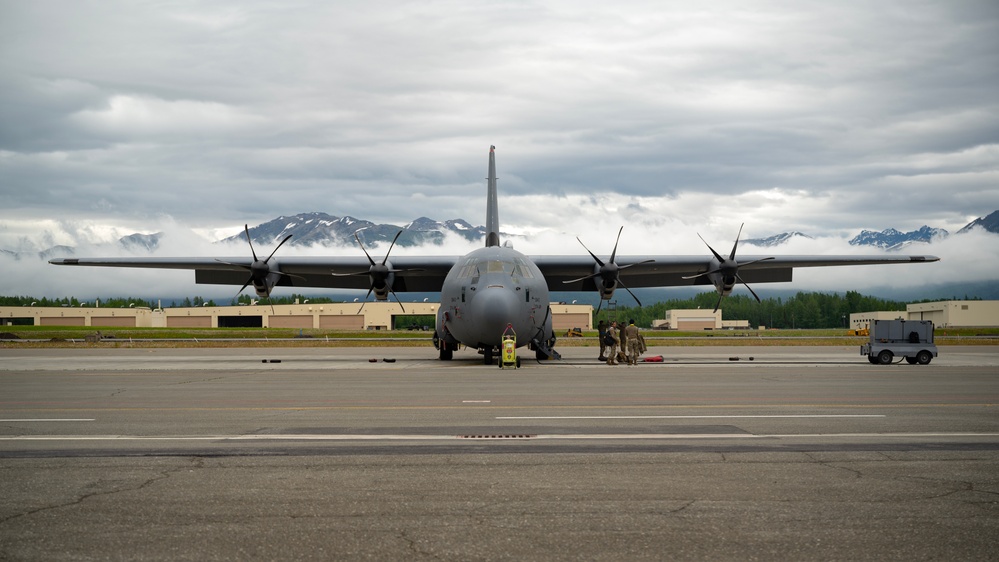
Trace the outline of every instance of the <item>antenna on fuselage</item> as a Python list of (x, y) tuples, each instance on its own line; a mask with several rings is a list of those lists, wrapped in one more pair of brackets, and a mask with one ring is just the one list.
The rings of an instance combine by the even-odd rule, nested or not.
[(498, 215), (498, 203), (496, 178), (495, 155), (495, 147), (490, 145), (487, 184), (487, 205), (486, 228), (486, 236), (485, 247), (500, 246)]

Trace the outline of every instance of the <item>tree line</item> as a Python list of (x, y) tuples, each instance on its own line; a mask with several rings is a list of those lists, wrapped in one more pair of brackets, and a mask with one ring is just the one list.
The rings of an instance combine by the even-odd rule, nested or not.
[[(747, 295), (732, 295), (721, 300), (722, 320), (747, 320), (752, 327), (764, 326), (781, 329), (801, 329), (846, 327), (851, 313), (879, 311), (904, 311), (907, 303), (863, 295), (855, 291), (849, 291), (844, 294), (812, 292), (800, 292), (788, 298), (767, 298), (759, 302)], [(672, 299), (638, 307), (617, 307), (615, 311), (601, 310), (593, 321), (608, 320), (612, 314), (617, 321), (634, 319), (638, 327), (650, 327), (653, 320), (665, 318), (666, 310), (687, 309), (714, 309), (719, 296), (714, 292), (705, 292), (688, 299)]]
[[(155, 308), (161, 305), (160, 301), (153, 301), (136, 297), (116, 297), (98, 298), (84, 302), (74, 297), (53, 298), (26, 296), (0, 296), (0, 306), (79, 307), (87, 306), (109, 308)], [(172, 300), (168, 303), (162, 303), (163, 308), (214, 306), (238, 306), (256, 304), (273, 305), (304, 303), (326, 304), (340, 301), (325, 297), (306, 296), (295, 294), (289, 296), (261, 299), (242, 294), (219, 305), (214, 299), (206, 299), (200, 296), (186, 297), (182, 301)]]

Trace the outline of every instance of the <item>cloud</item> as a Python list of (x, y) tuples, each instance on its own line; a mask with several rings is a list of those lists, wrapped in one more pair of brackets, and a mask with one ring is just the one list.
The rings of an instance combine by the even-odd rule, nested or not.
[(698, 244), (697, 232), (712, 240), (730, 240), (742, 222), (756, 237), (795, 229), (820, 238), (847, 239), (861, 229), (940, 227), (953, 231), (999, 207), (999, 58), (999, 10), (991, 0), (905, 2), (714, 2), (706, 5), (630, 0), (614, 3), (537, 0), (481, 4), (434, 0), (420, 3), (234, 2), (148, 4), (112, 0), (99, 5), (70, 1), (6, 4), (0, 28), (0, 221), (0, 247), (62, 239), (52, 222), (93, 223), (135, 233), (168, 216), (183, 228), (208, 233), (264, 222), (280, 215), (315, 210), (401, 224), (420, 216), (481, 222), (487, 147), (497, 144), (503, 225), (514, 231), (577, 234), (604, 244), (624, 223), (626, 239), (657, 238), (656, 247), (685, 249)]
[(116, 95), (108, 100), (107, 107), (82, 110), (70, 116), (70, 120), (96, 132), (105, 133), (127, 137), (135, 136), (139, 137), (171, 135), (213, 135), (221, 132), (230, 133), (261, 125), (262, 119), (242, 113), (236, 108), (216, 102), (191, 100), (165, 100), (146, 96)]
[[(837, 292), (878, 290), (880, 294), (921, 286), (992, 281), (998, 278), (994, 263), (999, 263), (999, 236), (980, 230), (935, 240), (932, 244), (913, 244), (900, 253), (918, 255), (937, 255), (942, 261), (928, 264), (809, 268), (796, 269), (792, 283), (753, 286), (757, 291), (788, 290)], [(127, 296), (169, 299), (197, 296), (228, 301), (239, 287), (196, 285), (191, 271), (150, 270), (119, 268), (61, 268), (27, 256), (19, 260), (0, 254), (0, 265), (5, 271), (6, 294), (55, 297), (74, 296), (88, 301), (96, 297)], [(565, 231), (541, 230), (520, 233), (508, 239), (516, 249), (528, 255), (588, 255), (576, 237), (599, 257), (607, 258), (612, 251), (620, 224), (596, 212), (571, 218)], [(707, 258), (711, 253), (697, 235), (700, 227), (672, 219), (629, 222), (622, 231), (618, 256), (653, 254), (686, 255)], [(247, 256), (250, 252), (244, 243), (219, 244), (211, 242), (205, 234), (191, 231), (167, 216), (147, 225), (151, 232), (164, 232), (155, 257), (204, 256), (228, 260)], [(107, 224), (65, 222), (45, 224), (51, 242), (76, 242), (76, 256), (107, 257), (146, 256), (144, 252), (123, 248), (113, 242), (121, 231)], [(845, 238), (819, 237), (813, 239), (797, 238), (778, 248), (758, 248), (742, 242), (737, 255), (744, 260), (775, 255), (886, 255), (881, 251), (867, 247), (851, 246)], [(462, 255), (482, 245), (457, 236), (448, 236), (442, 244), (423, 247), (396, 247), (391, 255)], [(334, 247), (284, 245), (277, 256), (360, 256), (360, 250), (352, 245)], [(728, 254), (738, 231), (738, 225), (720, 225), (708, 232), (699, 232), (719, 253)], [(294, 289), (295, 293), (330, 294), (328, 289)], [(369, 247), (371, 255), (384, 255), (386, 244)], [(757, 236), (762, 234), (747, 227), (742, 237)], [(240, 231), (238, 226), (225, 231), (230, 234)], [(256, 248), (259, 253), (270, 251), (271, 247)], [(290, 295), (291, 289), (277, 289)]]

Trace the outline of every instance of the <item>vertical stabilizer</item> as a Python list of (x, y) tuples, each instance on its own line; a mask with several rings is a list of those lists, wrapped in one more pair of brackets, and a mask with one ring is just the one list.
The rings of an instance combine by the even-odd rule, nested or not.
[(500, 245), (499, 232), (498, 209), (497, 184), (495, 161), (495, 146), (490, 146), (487, 183), (486, 236), (486, 241), (485, 245), (488, 247)]

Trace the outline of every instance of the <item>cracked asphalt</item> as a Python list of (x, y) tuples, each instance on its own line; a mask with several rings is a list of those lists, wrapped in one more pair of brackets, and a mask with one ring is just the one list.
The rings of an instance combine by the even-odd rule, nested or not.
[[(677, 352), (672, 363), (609, 368), (570, 347), (565, 364), (526, 363), (519, 371), (482, 366), (470, 352), (444, 367), (421, 349), (333, 350), (189, 350), (185, 353), (134, 350), (54, 354), (0, 351), (0, 560), (999, 560), (999, 348), (947, 349), (930, 366), (871, 366), (853, 351), (740, 349), (744, 360), (731, 362), (728, 350)], [(366, 360), (391, 356), (396, 363)]]

